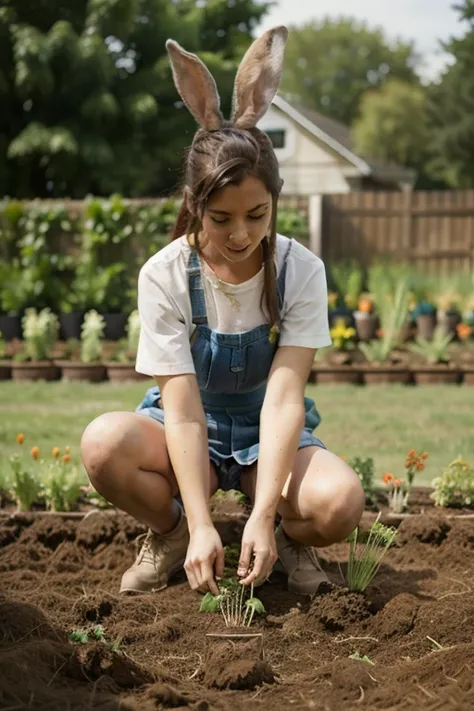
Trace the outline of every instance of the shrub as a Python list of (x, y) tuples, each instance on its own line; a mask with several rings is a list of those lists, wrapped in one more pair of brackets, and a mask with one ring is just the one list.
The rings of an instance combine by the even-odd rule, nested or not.
[(461, 507), (474, 505), (474, 466), (468, 463), (460, 457), (450, 463), (443, 473), (432, 481), (434, 491), (431, 495), (436, 505), (441, 506)]
[(92, 363), (100, 361), (102, 353), (102, 347), (103, 333), (105, 326), (104, 318), (94, 310), (90, 310), (85, 316), (81, 329), (81, 361), (84, 363)]
[(360, 479), (366, 498), (366, 503), (371, 504), (375, 503), (374, 469), (374, 461), (372, 457), (370, 457), (363, 459), (359, 457), (355, 457), (349, 463)]
[(40, 361), (47, 360), (51, 357), (51, 352), (58, 339), (59, 327), (58, 317), (48, 308), (43, 309), (38, 313), (34, 307), (26, 310), (25, 315), (22, 320), (25, 349), (24, 353), (29, 360), (34, 361)]

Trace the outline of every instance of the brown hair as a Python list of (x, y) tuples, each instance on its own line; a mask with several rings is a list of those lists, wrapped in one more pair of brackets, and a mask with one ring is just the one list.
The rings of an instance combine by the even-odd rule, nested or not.
[(184, 199), (173, 230), (172, 239), (178, 238), (185, 234), (193, 237), (194, 243), (198, 249), (198, 234), (201, 228), (200, 216), (204, 213), (209, 199), (214, 192), (229, 185), (239, 185), (247, 175), (252, 175), (261, 180), (272, 197), (272, 215), (269, 233), (262, 242), (264, 257), (264, 293), (265, 303), (272, 326), (280, 326), (280, 319), (275, 262), (277, 205), (282, 183), (279, 173), (279, 166), (269, 137), (258, 128), (240, 129), (229, 123), (214, 131), (203, 129), (198, 130), (187, 155), (184, 179)]

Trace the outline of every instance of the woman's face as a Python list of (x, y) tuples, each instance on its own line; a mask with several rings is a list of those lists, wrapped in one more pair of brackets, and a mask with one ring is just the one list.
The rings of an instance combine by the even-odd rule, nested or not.
[(254, 253), (268, 232), (272, 215), (272, 197), (261, 180), (249, 174), (239, 185), (231, 185), (215, 192), (209, 199), (202, 221), (204, 243), (203, 247), (210, 247), (212, 252), (217, 254), (227, 262), (234, 263), (241, 263), (247, 260)]

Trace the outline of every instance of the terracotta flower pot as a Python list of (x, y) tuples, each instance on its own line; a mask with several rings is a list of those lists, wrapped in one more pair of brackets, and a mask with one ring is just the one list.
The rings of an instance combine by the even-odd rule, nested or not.
[(108, 380), (112, 382), (141, 381), (149, 379), (150, 377), (137, 372), (133, 363), (123, 363), (110, 361), (105, 363), (107, 371)]
[(368, 385), (389, 384), (409, 384), (411, 380), (409, 368), (387, 364), (380, 364), (370, 363), (361, 365), (361, 371), (364, 384)]
[(457, 384), (460, 380), (460, 371), (456, 368), (440, 364), (435, 365), (428, 365), (412, 366), (412, 371), (415, 384), (419, 385), (440, 384)]
[(62, 360), (55, 363), (61, 368), (63, 380), (72, 381), (102, 382), (106, 377), (106, 369), (104, 365), (100, 363), (83, 363), (79, 361), (72, 361)]
[(53, 362), (45, 361), (33, 362), (17, 362), (13, 361), (11, 367), (12, 380), (17, 381), (37, 381), (41, 380), (50, 381), (58, 380), (60, 376), (60, 370)]

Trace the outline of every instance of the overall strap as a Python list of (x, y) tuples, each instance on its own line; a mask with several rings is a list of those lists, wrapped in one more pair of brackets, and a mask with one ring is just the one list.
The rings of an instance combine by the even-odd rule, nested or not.
[(287, 265), (288, 258), (293, 244), (293, 239), (290, 240), (284, 255), (282, 267), (279, 276), (278, 274), (277, 285), (279, 304), (280, 312), (283, 308), (285, 292)]
[(199, 258), (197, 251), (192, 248), (187, 265), (188, 281), (192, 312), (192, 323), (195, 325), (207, 325), (207, 315), (204, 291), (202, 284), (201, 270)]

